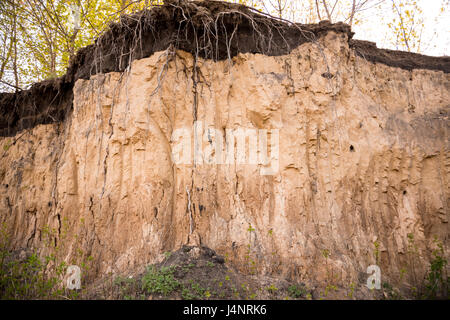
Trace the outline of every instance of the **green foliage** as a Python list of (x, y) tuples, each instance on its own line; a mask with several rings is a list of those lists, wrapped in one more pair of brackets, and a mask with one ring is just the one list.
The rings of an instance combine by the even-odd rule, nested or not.
[(172, 254), (172, 252), (168, 251), (163, 253), (165, 254), (164, 255), (166, 259), (170, 258), (170, 257)]
[(437, 246), (437, 250), (433, 250), (432, 254), (433, 258), (430, 265), (430, 269), (425, 279), (425, 291), (424, 298), (430, 299), (434, 299), (438, 297), (448, 298), (448, 289), (450, 282), (450, 278), (444, 274), (447, 261), (444, 255), (444, 250), (442, 244), (436, 237), (434, 241)]
[(137, 294), (138, 288), (138, 284), (135, 278), (125, 277), (118, 276), (114, 281), (114, 286), (118, 287), (119, 289), (119, 295), (124, 297), (125, 300), (137, 299), (137, 297), (141, 297)]
[(195, 264), (191, 263), (189, 264), (185, 264), (181, 267), (183, 272), (188, 273), (194, 266), (195, 268)]
[(9, 142), (8, 140), (8, 142), (4, 144), (3, 149), (6, 153), (9, 149), (11, 145)]
[(0, 232), (0, 299), (21, 299), (44, 298), (49, 298), (53, 293), (58, 279), (51, 277), (47, 277), (44, 273), (50, 258), (46, 259), (42, 262), (36, 253), (31, 254), (27, 259), (16, 259), (8, 249), (9, 238), (7, 233), (6, 224), (2, 224)]
[(407, 273), (407, 269), (404, 267), (400, 269), (400, 281), (401, 281), (403, 280), (406, 273)]
[[(78, 299), (82, 291), (71, 290), (67, 290), (63, 281), (68, 266), (65, 261), (58, 262), (56, 255), (58, 248), (54, 246), (51, 241), (51, 231), (48, 227), (44, 227), (42, 233), (45, 244), (47, 239), (50, 246), (51, 252), (45, 256), (39, 255), (37, 251), (32, 252), (28, 257), (18, 257), (11, 252), (8, 248), (9, 244), (9, 238), (6, 228), (6, 224), (2, 224), (0, 231), (0, 299), (62, 299)], [(88, 259), (81, 262), (82, 275), (88, 270), (92, 257), (88, 257)]]
[(300, 298), (304, 296), (306, 296), (307, 292), (306, 288), (302, 286), (298, 285), (292, 285), (288, 287), (288, 293), (290, 297), (295, 299)]
[[(70, 60), (75, 54), (78, 49), (93, 43), (94, 39), (104, 32), (110, 23), (119, 21), (121, 14), (134, 12), (155, 4), (163, 2), (158, 0), (135, 0), (28, 0), (24, 1), (12, 0), (8, 1), (0, 1), (0, 55), (5, 58), (0, 64), (0, 80), (7, 80), (11, 83), (15, 76), (14, 86), (23, 87), (33, 82), (58, 77), (65, 73)], [(75, 22), (78, 11), (78, 23)], [(7, 79), (2, 75), (9, 75)]]
[(196, 282), (192, 282), (191, 285), (191, 289), (198, 295), (196, 296), (202, 297), (205, 293), (206, 290), (203, 288), (197, 283)]
[(168, 295), (180, 287), (179, 281), (175, 279), (174, 274), (176, 267), (174, 266), (167, 267), (163, 267), (158, 271), (155, 266), (150, 266), (145, 274), (142, 279), (142, 288), (148, 293), (157, 293), (165, 295)]
[(252, 235), (255, 231), (255, 228), (253, 228), (250, 223), (247, 229), (247, 230), (249, 237), (249, 242), (247, 246), (247, 253), (244, 257), (246, 261), (246, 268), (248, 273), (250, 274), (254, 274), (256, 273), (257, 265), (256, 261), (252, 257)]
[(272, 284), (270, 286), (266, 287), (266, 289), (269, 293), (274, 294), (278, 291), (278, 288)]
[(383, 287), (383, 291), (386, 292), (388, 300), (401, 300), (402, 298), (401, 293), (396, 289), (389, 283), (388, 282), (384, 282), (382, 286)]
[(414, 1), (391, 0), (393, 16), (391, 21), (387, 25), (392, 32), (391, 35), (391, 43), (398, 49), (403, 50), (420, 52), (421, 49), (422, 35), (425, 25), (424, 26), (423, 12), (420, 6)]
[[(23, 260), (12, 257), (10, 252), (2, 248), (0, 254), (1, 258), (0, 273), (0, 299), (46, 299), (62, 297), (65, 293), (61, 281), (62, 277), (65, 273), (67, 267), (65, 263), (61, 263), (56, 266), (53, 264), (54, 258), (48, 256), (43, 259), (39, 258), (36, 251), (27, 258)], [(66, 298), (73, 298), (76, 292), (71, 292)]]
[(190, 288), (183, 288), (181, 294), (181, 295), (184, 300), (194, 300), (199, 298), (188, 289)]
[(182, 298), (186, 300), (198, 300), (203, 298), (207, 298), (207, 299), (212, 296), (211, 295), (209, 288), (206, 289), (202, 287), (196, 282), (191, 279), (188, 286), (183, 286), (181, 293)]
[(353, 299), (353, 297), (356, 285), (353, 281), (350, 285), (350, 290), (348, 294), (347, 295), (348, 298)]
[(379, 252), (380, 244), (378, 240), (377, 240), (373, 242), (375, 249), (374, 253), (375, 257), (375, 263), (378, 264), (379, 262), (379, 256), (380, 250)]
[(333, 285), (327, 285), (325, 289), (324, 294), (325, 297), (329, 295), (327, 294), (332, 290), (336, 291), (337, 289), (337, 287)]
[[(408, 242), (407, 251), (408, 255), (409, 263), (411, 270), (411, 274), (413, 282), (414, 287), (418, 286), (418, 283), (416, 273), (416, 261), (419, 256), (419, 251), (417, 246), (415, 242), (414, 234), (413, 233), (409, 233), (407, 234)], [(402, 278), (402, 273), (401, 276)]]

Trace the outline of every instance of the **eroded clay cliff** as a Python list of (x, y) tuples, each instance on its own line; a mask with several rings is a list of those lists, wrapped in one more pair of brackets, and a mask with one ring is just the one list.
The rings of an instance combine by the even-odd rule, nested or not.
[[(50, 232), (51, 246), (58, 246), (60, 258), (70, 263), (88, 256), (93, 256), (93, 274), (99, 277), (110, 272), (123, 273), (158, 260), (163, 252), (174, 250), (185, 244), (205, 245), (228, 257), (229, 261), (246, 272), (251, 260), (258, 273), (305, 281), (328, 281), (331, 273), (339, 284), (365, 284), (367, 266), (378, 264), (385, 279), (398, 279), (403, 268), (408, 268), (407, 281), (420, 280), (428, 269), (436, 236), (449, 251), (449, 183), (450, 159), (448, 138), (450, 87), (448, 60), (435, 60), (443, 65), (432, 70), (416, 65), (410, 67), (366, 60), (349, 39), (351, 32), (331, 28), (317, 35), (316, 41), (305, 41), (285, 54), (237, 53), (228, 59), (207, 59), (172, 46), (133, 60), (123, 71), (100, 73), (76, 80), (73, 89), (73, 106), (60, 121), (35, 125), (0, 138), (2, 154), (0, 166), (1, 192), (0, 217), (9, 229), (13, 249), (34, 248), (50, 250), (45, 242)], [(268, 139), (278, 133), (279, 148), (277, 156), (272, 144), (267, 151), (271, 158), (269, 165), (250, 161), (250, 152), (246, 151), (244, 161), (239, 161), (237, 151), (229, 163), (207, 162), (206, 150), (221, 133), (226, 150), (227, 129), (267, 129)], [(192, 131), (190, 162), (174, 161), (181, 145), (176, 132), (184, 128)], [(278, 165), (271, 174), (262, 174), (261, 170), (274, 163)], [(200, 145), (201, 157), (193, 161), (196, 145)]]

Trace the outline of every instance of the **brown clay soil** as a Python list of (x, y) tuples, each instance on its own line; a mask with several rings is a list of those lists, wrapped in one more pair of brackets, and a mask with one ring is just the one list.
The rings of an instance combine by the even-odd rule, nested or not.
[(173, 0), (163, 5), (122, 17), (120, 22), (111, 24), (108, 30), (91, 45), (80, 49), (70, 64), (65, 75), (59, 78), (33, 84), (30, 89), (12, 93), (0, 93), (0, 136), (13, 136), (19, 131), (31, 128), (37, 125), (63, 121), (71, 113), (73, 96), (72, 88), (77, 79), (87, 79), (94, 74), (125, 70), (133, 60), (147, 57), (158, 51), (171, 47), (189, 52), (195, 56), (207, 59), (220, 60), (231, 58), (239, 53), (258, 53), (273, 56), (286, 54), (303, 43), (314, 41), (329, 30), (347, 34), (351, 45), (358, 55), (370, 61), (410, 70), (418, 68), (450, 72), (450, 57), (432, 57), (397, 51), (378, 49), (375, 44), (365, 41), (351, 40), (353, 33), (348, 25), (341, 23), (332, 24), (325, 21), (318, 24), (302, 25), (274, 18), (242, 5), (215, 1), (193, 1)]

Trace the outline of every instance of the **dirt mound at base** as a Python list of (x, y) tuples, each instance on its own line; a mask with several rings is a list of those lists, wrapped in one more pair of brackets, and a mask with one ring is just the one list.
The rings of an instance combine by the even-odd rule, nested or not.
[(222, 299), (304, 299), (313, 297), (312, 292), (303, 284), (291, 283), (285, 280), (239, 273), (226, 263), (226, 258), (216, 254), (212, 249), (206, 247), (185, 246), (173, 252), (167, 252), (163, 261), (154, 265), (148, 266), (145, 272), (132, 276), (116, 277), (112, 281), (105, 280), (96, 290), (88, 289), (85, 298), (90, 299), (150, 299), (154, 300), (167, 299), (201, 300)]

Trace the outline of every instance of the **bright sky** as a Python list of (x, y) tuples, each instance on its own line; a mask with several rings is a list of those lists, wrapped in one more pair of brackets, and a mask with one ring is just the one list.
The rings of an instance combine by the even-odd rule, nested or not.
[[(445, 11), (440, 14), (440, 9), (442, 5), (442, 0), (416, 0), (423, 11), (424, 17), (424, 31), (422, 37), (423, 41), (422, 54), (438, 56), (449, 55), (450, 41), (450, 0), (446, 1)], [(379, 48), (384, 48), (397, 49), (388, 43), (386, 35), (390, 33), (386, 23), (382, 21), (392, 19), (392, 13), (389, 9), (383, 12), (384, 16), (372, 15), (367, 15), (365, 23), (360, 26), (353, 26), (355, 34), (354, 38), (376, 42)]]
[[(416, 2), (423, 12), (424, 24), (422, 35), (422, 42), (420, 50), (421, 54), (440, 56), (449, 55), (450, 39), (450, 0), (394, 0), (397, 4), (402, 3), (407, 5)], [(392, 30), (389, 30), (388, 24), (395, 17), (392, 7), (392, 0), (368, 0), (365, 10), (360, 12), (357, 17), (363, 22), (352, 27), (355, 33), (354, 38), (376, 42), (378, 47), (399, 50), (405, 48), (396, 48), (387, 36), (392, 35)], [(265, 4), (266, 10), (273, 15), (277, 15), (274, 9), (279, 1), (283, 3), (287, 1), (292, 10), (284, 16), (289, 20), (304, 23), (308, 23), (305, 13), (305, 8), (308, 8), (310, 3), (314, 4), (316, 1), (306, 0), (262, 0)], [(352, 4), (352, 0), (339, 0), (336, 12), (344, 12), (347, 16)], [(344, 19), (337, 17), (333, 16), (336, 22)], [(382, 10), (378, 9), (373, 5), (382, 5)], [(333, 5), (335, 0), (328, 0), (327, 2)], [(321, 19), (326, 19), (325, 13), (323, 11)], [(250, 2), (252, 1), (257, 2), (261, 0), (246, 0)], [(441, 13), (442, 5), (446, 9)], [(417, 52), (413, 48), (412, 52)], [(359, 0), (356, 3), (363, 1)]]

